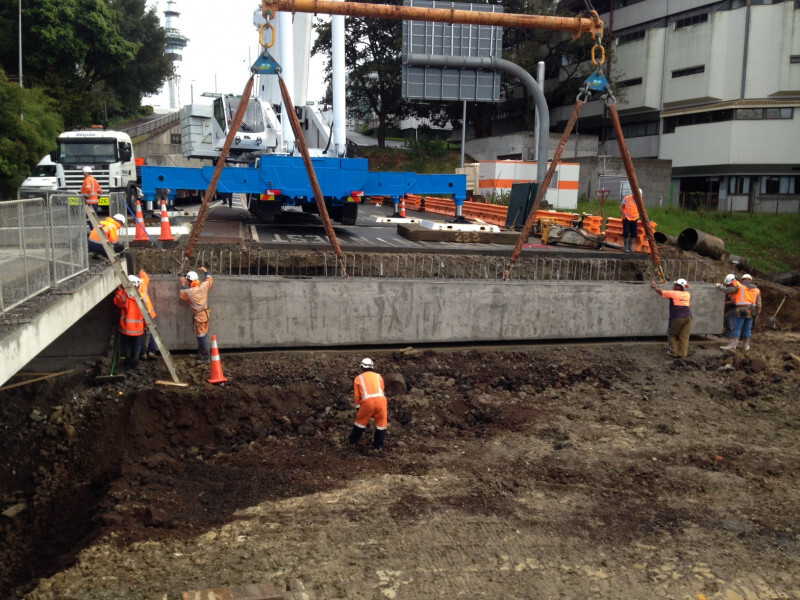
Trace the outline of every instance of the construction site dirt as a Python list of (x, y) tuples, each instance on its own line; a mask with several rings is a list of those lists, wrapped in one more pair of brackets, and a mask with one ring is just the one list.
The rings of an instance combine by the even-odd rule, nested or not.
[[(6, 390), (0, 401), (0, 597), (31, 600), (180, 598), (184, 591), (299, 578), (313, 599), (565, 598), (800, 599), (800, 358), (800, 295), (795, 289), (765, 286), (767, 305), (757, 324), (749, 353), (724, 354), (720, 337), (694, 338), (685, 362), (668, 357), (666, 340), (534, 345), (514, 348), (410, 348), (374, 351), (233, 354), (220, 349), (226, 384), (209, 385), (209, 366), (177, 355), (177, 371), (187, 388), (155, 385), (168, 375), (162, 361), (145, 361), (122, 381), (100, 383), (91, 377), (109, 366), (88, 364), (72, 374)], [(371, 356), (388, 383), (389, 423), (386, 447), (378, 454), (370, 449), (371, 429), (356, 448), (345, 442), (354, 418), (352, 380), (364, 355)], [(766, 324), (784, 293), (790, 293), (773, 330)]]

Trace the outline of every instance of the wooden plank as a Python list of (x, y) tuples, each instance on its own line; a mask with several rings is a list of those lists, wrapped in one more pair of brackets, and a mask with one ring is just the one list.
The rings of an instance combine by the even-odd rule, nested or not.
[(155, 383), (159, 385), (171, 386), (178, 387), (188, 387), (188, 383), (184, 382), (176, 382), (165, 380), (157, 380)]
[(71, 370), (64, 371), (55, 373), (50, 373), (41, 377), (37, 377), (3, 387), (0, 387), (0, 391), (2, 391), (14, 388), (32, 383), (41, 381), (64, 375), (73, 372), (72, 368)]

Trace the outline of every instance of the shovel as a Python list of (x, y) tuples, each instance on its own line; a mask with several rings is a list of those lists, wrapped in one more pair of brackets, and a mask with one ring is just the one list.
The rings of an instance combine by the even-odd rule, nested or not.
[(784, 303), (788, 296), (788, 294), (785, 294), (774, 314), (769, 320), (768, 325), (771, 329), (777, 329), (775, 318), (782, 307)]

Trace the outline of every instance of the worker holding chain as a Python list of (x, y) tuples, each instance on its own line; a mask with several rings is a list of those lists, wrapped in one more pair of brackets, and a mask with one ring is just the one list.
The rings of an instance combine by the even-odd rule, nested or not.
[(684, 279), (680, 278), (673, 282), (673, 290), (661, 290), (655, 282), (651, 282), (651, 288), (661, 296), (669, 299), (669, 333), (672, 350), (677, 358), (686, 358), (688, 353), (688, 346), (690, 337), (692, 316), (690, 308), (690, 294), (687, 290), (690, 284)]
[(193, 313), (193, 325), (198, 345), (198, 360), (209, 363), (210, 357), (208, 350), (207, 337), (210, 313), (208, 306), (208, 293), (213, 284), (213, 278), (205, 267), (200, 267), (201, 271), (204, 275), (204, 281), (200, 282), (198, 275), (195, 271), (189, 271), (185, 277), (180, 277), (181, 289), (179, 293), (180, 298), (189, 304)]

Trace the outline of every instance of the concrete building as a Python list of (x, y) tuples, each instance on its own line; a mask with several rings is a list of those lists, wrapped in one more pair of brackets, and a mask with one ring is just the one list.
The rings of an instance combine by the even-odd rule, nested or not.
[[(593, 4), (608, 28), (613, 49), (610, 80), (624, 87), (624, 98), (617, 102), (624, 133), (631, 156), (672, 161), (672, 200), (689, 206), (722, 210), (797, 213), (800, 206), (800, 0), (594, 0)], [(579, 132), (599, 135), (601, 155), (619, 156), (618, 146), (602, 101), (586, 103), (579, 121)], [(551, 123), (555, 130), (563, 129), (573, 106), (551, 108)], [(585, 0), (563, 0), (562, 7), (578, 12), (586, 8)]]

